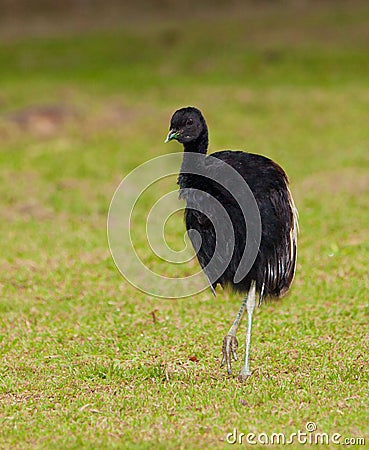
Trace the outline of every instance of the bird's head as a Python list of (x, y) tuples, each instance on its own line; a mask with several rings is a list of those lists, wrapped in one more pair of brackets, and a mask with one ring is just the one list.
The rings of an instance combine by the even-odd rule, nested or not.
[(170, 130), (165, 141), (168, 142), (174, 139), (183, 144), (187, 144), (199, 140), (200, 137), (206, 136), (207, 140), (207, 126), (204, 118), (201, 112), (197, 108), (191, 107), (186, 107), (178, 110), (172, 115), (170, 126)]

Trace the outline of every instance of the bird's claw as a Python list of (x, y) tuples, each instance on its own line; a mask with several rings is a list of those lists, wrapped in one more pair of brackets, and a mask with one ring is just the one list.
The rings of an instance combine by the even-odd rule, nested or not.
[(222, 350), (222, 356), (221, 367), (223, 367), (226, 363), (227, 367), (227, 371), (229, 375), (230, 374), (232, 373), (231, 362), (232, 356), (235, 361), (239, 358), (237, 358), (237, 353), (236, 353), (238, 346), (238, 342), (235, 336), (229, 334), (224, 337), (223, 341)]
[(253, 373), (249, 370), (246, 370), (244, 367), (241, 371), (241, 372), (238, 377), (238, 380), (241, 382), (245, 382), (252, 374)]

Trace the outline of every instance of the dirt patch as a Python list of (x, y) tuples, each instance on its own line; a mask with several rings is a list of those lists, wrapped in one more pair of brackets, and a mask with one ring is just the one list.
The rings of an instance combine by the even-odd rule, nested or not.
[[(111, 129), (119, 130), (125, 127), (130, 128), (133, 122), (140, 116), (136, 109), (126, 106), (118, 100), (108, 99), (97, 104), (87, 106), (65, 105), (61, 104), (41, 105), (30, 105), (9, 114), (5, 116), (3, 124), (10, 129), (9, 124), (21, 132), (30, 133), (39, 138), (50, 138), (70, 131), (72, 127), (76, 126), (88, 133), (98, 132), (102, 130)], [(4, 135), (6, 130), (2, 130)]]
[(62, 105), (33, 105), (17, 111), (8, 116), (8, 119), (20, 127), (21, 129), (26, 130), (42, 137), (48, 137), (54, 135), (66, 122), (75, 118), (77, 113), (70, 107)]

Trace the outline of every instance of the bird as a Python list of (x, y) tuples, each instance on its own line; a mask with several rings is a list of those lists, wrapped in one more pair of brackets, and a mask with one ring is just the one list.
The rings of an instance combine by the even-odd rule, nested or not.
[[(242, 303), (234, 321), (223, 341), (221, 367), (226, 366), (228, 374), (232, 375), (232, 362), (237, 360), (238, 340), (235, 336), (245, 311), (248, 317), (245, 344), (245, 358), (239, 377), (239, 381), (244, 381), (253, 374), (250, 368), (250, 351), (253, 315), (257, 298), (260, 307), (264, 299), (279, 298), (286, 294), (293, 281), (296, 268), (298, 224), (298, 213), (289, 186), (289, 181), (285, 172), (276, 162), (262, 155), (239, 151), (225, 150), (207, 154), (209, 141), (208, 127), (202, 112), (193, 105), (176, 110), (170, 119), (170, 128), (165, 142), (175, 140), (183, 145), (183, 162), (178, 176), (179, 196), (186, 201), (184, 216), (187, 232), (201, 267), (207, 278), (214, 295), (217, 286), (230, 289), (243, 295)], [(242, 199), (248, 197), (250, 192), (255, 202), (260, 219), (260, 231), (255, 254), (246, 264), (242, 254), (247, 253), (248, 221), (254, 219), (248, 216), (252, 208), (242, 208)], [(238, 192), (232, 193), (223, 183), (222, 179), (227, 181), (236, 179), (234, 185), (239, 187)], [(217, 259), (218, 263), (211, 265), (212, 258)]]

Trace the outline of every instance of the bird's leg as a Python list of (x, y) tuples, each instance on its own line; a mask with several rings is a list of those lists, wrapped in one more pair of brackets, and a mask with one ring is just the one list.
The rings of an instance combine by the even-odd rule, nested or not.
[(236, 351), (238, 346), (238, 342), (236, 338), (236, 333), (239, 325), (241, 321), (243, 315), (246, 308), (247, 300), (247, 295), (243, 301), (239, 310), (236, 316), (236, 318), (230, 329), (228, 333), (223, 340), (222, 353), (223, 357), (222, 358), (221, 367), (223, 367), (226, 363), (227, 367), (227, 371), (230, 375), (232, 371), (231, 366), (231, 354), (234, 360), (237, 360), (237, 356)]
[(248, 293), (247, 298), (246, 306), (248, 319), (246, 338), (245, 362), (243, 367), (239, 376), (240, 381), (244, 381), (247, 377), (251, 375), (249, 359), (250, 355), (251, 334), (252, 330), (252, 318), (253, 314), (256, 304), (256, 291), (255, 282), (253, 282)]

